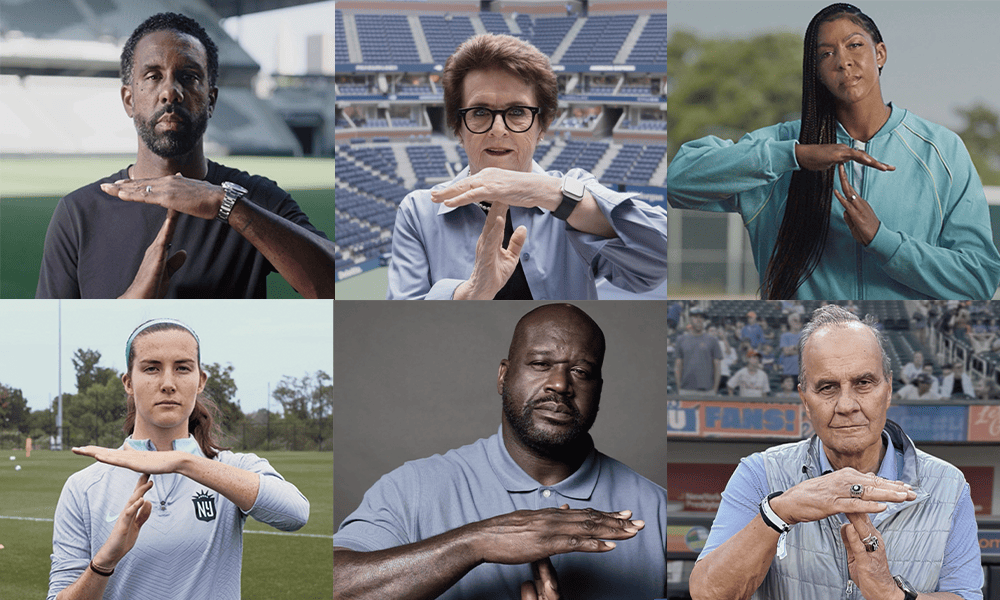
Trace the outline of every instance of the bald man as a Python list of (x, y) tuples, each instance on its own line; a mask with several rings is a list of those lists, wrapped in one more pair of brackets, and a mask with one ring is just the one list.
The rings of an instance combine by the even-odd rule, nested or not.
[(588, 315), (575, 306), (562, 304), (541, 306), (522, 317), (515, 328), (508, 354), (499, 364), (496, 389), (502, 400), (502, 420), (497, 434), (445, 454), (408, 463), (383, 477), (366, 494), (360, 507), (346, 519), (334, 537), (334, 597), (441, 599), (519, 598), (523, 600), (657, 598), (666, 594), (666, 491), (595, 449), (589, 432), (597, 416), (603, 382), (601, 375), (605, 346), (603, 331)]

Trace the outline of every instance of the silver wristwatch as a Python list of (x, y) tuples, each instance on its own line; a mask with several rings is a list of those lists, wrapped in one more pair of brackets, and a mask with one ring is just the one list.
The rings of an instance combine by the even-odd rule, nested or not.
[(236, 184), (226, 181), (221, 184), (225, 191), (225, 197), (216, 216), (216, 219), (228, 224), (230, 214), (237, 200), (247, 194), (248, 190)]

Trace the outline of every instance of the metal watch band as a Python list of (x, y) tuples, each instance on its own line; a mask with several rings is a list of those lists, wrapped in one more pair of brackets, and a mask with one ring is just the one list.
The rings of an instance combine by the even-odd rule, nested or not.
[(774, 512), (769, 504), (770, 500), (782, 494), (782, 490), (769, 495), (760, 502), (760, 513), (763, 521), (770, 527), (779, 533), (785, 534), (790, 530), (790, 526), (786, 523)]
[(242, 197), (247, 193), (246, 189), (240, 186), (227, 181), (221, 184), (225, 191), (225, 196), (218, 213), (216, 219), (228, 224), (229, 217), (234, 206), (237, 200)]

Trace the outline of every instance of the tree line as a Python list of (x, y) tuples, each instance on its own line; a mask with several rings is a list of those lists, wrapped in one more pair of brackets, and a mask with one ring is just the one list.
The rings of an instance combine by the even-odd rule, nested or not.
[[(331, 376), (322, 370), (299, 377), (284, 376), (270, 392), (281, 411), (259, 410), (246, 415), (240, 407), (232, 364), (209, 363), (201, 366), (209, 376), (203, 394), (215, 402), (220, 412), (220, 425), (225, 435), (224, 445), (240, 450), (282, 449), (293, 450), (332, 450), (333, 385)], [(101, 353), (95, 350), (78, 348), (72, 360), (76, 374), (77, 394), (63, 394), (63, 448), (92, 444), (108, 447), (118, 447), (124, 438), (122, 427), (126, 414), (126, 394), (119, 374), (113, 369), (100, 365)], [(23, 447), (25, 437), (32, 437), (35, 447), (47, 447), (49, 440), (57, 437), (58, 397), (44, 410), (30, 410), (21, 390), (0, 382), (0, 448)]]

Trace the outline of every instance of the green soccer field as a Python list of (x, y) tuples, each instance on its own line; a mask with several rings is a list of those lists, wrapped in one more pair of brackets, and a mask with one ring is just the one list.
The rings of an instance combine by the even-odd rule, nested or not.
[[(33, 298), (37, 284), (46, 230), (58, 200), (65, 194), (117, 171), (134, 162), (134, 157), (4, 158), (0, 163), (0, 298)], [(316, 227), (333, 240), (335, 223), (334, 198), (334, 160), (317, 158), (284, 158), (231, 156), (211, 159), (226, 165), (270, 178), (291, 194)], [(300, 298), (278, 273), (272, 273), (267, 280), (269, 298)]]
[[(242, 576), (242, 600), (328, 600), (332, 595), (333, 477), (333, 454), (328, 452), (259, 452), (288, 480), (294, 483), (310, 502), (310, 519), (306, 526), (293, 534), (285, 534), (249, 518), (245, 527)], [(44, 598), (47, 592), (51, 549), (52, 519), (62, 486), (69, 475), (93, 463), (92, 459), (65, 452), (36, 451), (26, 460), (23, 449), (18, 451), (0, 450), (0, 546), (0, 598)], [(15, 472), (16, 464), (23, 469)]]

